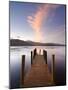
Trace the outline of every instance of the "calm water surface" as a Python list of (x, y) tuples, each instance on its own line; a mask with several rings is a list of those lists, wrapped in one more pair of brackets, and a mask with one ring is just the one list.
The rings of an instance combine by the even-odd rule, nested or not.
[(41, 50), (41, 54), (43, 54), (42, 51), (43, 53), (43, 49), (47, 50), (47, 58), (49, 70), (51, 71), (52, 56), (52, 54), (55, 54), (55, 81), (56, 85), (65, 85), (66, 74), (64, 73), (66, 73), (65, 70), (66, 67), (65, 62), (66, 62), (65, 59), (65, 46), (17, 46), (13, 47), (10, 47), (10, 87), (13, 88), (19, 88), (20, 86), (20, 75), (21, 61), (21, 57), (22, 55), (26, 55), (25, 60), (25, 73), (26, 75), (29, 71), (31, 67), (31, 58), (30, 57), (32, 49), (33, 51), (36, 47), (37, 49), (38, 54), (39, 52), (40, 48)]

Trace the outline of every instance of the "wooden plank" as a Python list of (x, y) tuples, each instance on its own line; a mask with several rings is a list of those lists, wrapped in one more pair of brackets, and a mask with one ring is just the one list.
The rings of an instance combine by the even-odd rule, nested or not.
[(24, 87), (28, 87), (37, 86), (46, 86), (53, 85), (53, 82), (51, 73), (49, 71), (47, 63), (46, 65), (45, 62), (43, 55), (36, 55), (33, 61), (33, 64), (32, 64), (30, 72), (29, 71), (28, 75), (25, 76), (24, 81)]

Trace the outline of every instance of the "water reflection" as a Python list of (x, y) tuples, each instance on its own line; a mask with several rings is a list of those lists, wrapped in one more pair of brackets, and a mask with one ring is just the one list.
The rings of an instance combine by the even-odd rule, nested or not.
[(22, 55), (26, 55), (25, 60), (25, 73), (27, 74), (29, 71), (31, 67), (31, 57), (30, 59), (31, 51), (33, 51), (36, 47), (37, 49), (37, 53), (40, 53), (40, 48), (41, 50), (41, 54), (43, 54), (43, 49), (47, 51), (47, 61), (50, 71), (51, 71), (52, 56), (54, 53), (55, 55), (55, 61), (56, 75), (56, 85), (61, 85), (65, 83), (65, 47), (55, 46), (35, 46), (37, 47), (33, 46), (19, 46), (17, 47), (10, 47), (10, 74), (11, 86), (12, 88), (16, 88), (20, 86), (19, 83), (20, 85), (20, 73), (21, 61), (21, 57)]

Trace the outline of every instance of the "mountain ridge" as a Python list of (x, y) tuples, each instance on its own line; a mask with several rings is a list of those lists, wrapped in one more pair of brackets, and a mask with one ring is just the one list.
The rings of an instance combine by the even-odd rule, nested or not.
[(28, 40), (27, 41), (16, 39), (10, 39), (10, 46), (66, 46), (64, 44), (54, 43), (46, 43), (36, 42)]

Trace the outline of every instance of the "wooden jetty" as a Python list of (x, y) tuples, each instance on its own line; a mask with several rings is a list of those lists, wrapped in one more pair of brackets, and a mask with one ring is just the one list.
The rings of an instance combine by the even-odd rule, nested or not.
[(47, 51), (43, 50), (43, 55), (37, 54), (36, 52), (36, 48), (34, 52), (31, 51), (31, 68), (29, 72), (28, 71), (27, 75), (24, 75), (24, 71), (25, 57), (23, 54), (22, 59), (22, 63), (21, 68), (22, 66), (21, 71), (21, 84), (20, 82), (21, 87), (30, 87), (43, 86), (50, 86), (54, 85), (54, 65), (55, 61), (54, 63), (55, 57), (56, 56), (52, 55), (52, 61), (53, 59), (52, 66), (52, 72), (50, 72), (48, 67), (47, 60)]

